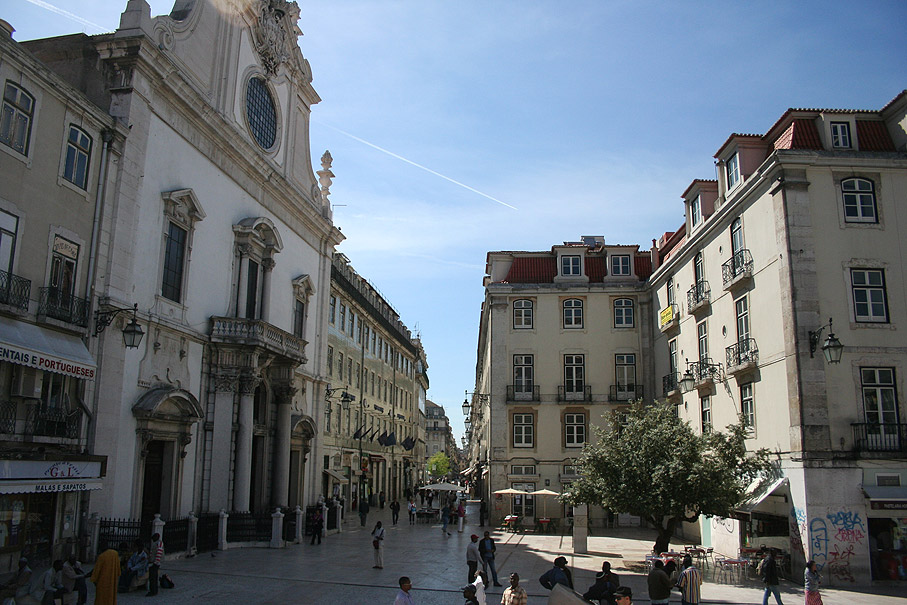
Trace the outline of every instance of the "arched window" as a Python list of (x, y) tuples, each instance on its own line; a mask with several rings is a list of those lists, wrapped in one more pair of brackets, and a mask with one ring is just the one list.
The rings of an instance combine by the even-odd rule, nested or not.
[(71, 124), (67, 142), (66, 153), (63, 170), (63, 178), (82, 189), (87, 189), (87, 184), (92, 143), (92, 139), (86, 132)]
[(529, 329), (533, 327), (533, 300), (523, 299), (514, 301), (513, 306), (513, 327), (516, 329)]
[(850, 178), (842, 181), (841, 186), (844, 207), (845, 221), (850, 222), (877, 223), (876, 200), (874, 188), (874, 183), (870, 180), (862, 178)]
[(634, 303), (632, 299), (624, 298), (614, 300), (614, 326), (623, 328), (630, 327), (634, 327)]
[(35, 103), (34, 97), (14, 83), (7, 80), (5, 85), (2, 103), (2, 120), (0, 120), (0, 141), (23, 155), (28, 155), (28, 150)]
[(563, 328), (583, 328), (583, 301), (580, 299), (566, 299), (563, 303)]

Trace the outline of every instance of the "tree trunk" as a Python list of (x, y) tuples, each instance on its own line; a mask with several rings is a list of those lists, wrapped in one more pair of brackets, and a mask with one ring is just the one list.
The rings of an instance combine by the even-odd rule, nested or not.
[(676, 517), (665, 520), (657, 527), (658, 535), (654, 547), (654, 552), (657, 553), (665, 552), (669, 551), (669, 543), (678, 522)]

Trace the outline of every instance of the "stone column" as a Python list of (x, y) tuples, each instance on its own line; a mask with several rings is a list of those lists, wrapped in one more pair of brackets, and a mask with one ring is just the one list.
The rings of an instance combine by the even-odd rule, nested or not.
[(233, 510), (245, 512), (250, 510), (250, 497), (252, 462), (252, 448), (254, 413), (254, 397), (255, 391), (260, 381), (260, 377), (247, 373), (239, 382), (240, 398), (239, 406), (238, 429), (234, 465), (234, 479)]
[(228, 546), (227, 537), (227, 526), (229, 515), (226, 511), (222, 509), (219, 514), (218, 550), (227, 550)]
[(575, 554), (584, 554), (588, 552), (587, 542), (588, 534), (588, 505), (578, 505), (573, 508), (574, 513), (573, 536), (573, 545)]
[(216, 373), (212, 376), (215, 394), (215, 405), (212, 430), (211, 462), (208, 510), (226, 509), (230, 507), (229, 502), (229, 489), (232, 436), (233, 410), (235, 392), (238, 385), (238, 376), (236, 372), (228, 370)]
[(197, 537), (198, 531), (197, 529), (198, 519), (191, 510), (188, 515), (189, 532), (189, 536), (187, 548), (187, 555), (191, 557), (197, 554)]
[(296, 517), (295, 536), (295, 543), (302, 543), (303, 538), (304, 534), (304, 516), (302, 508), (298, 505), (297, 505), (294, 512)]
[(155, 513), (152, 523), (152, 535), (157, 533), (163, 536), (164, 528), (166, 522), (161, 519), (161, 515), (159, 513)]
[(284, 515), (278, 507), (272, 515), (272, 534), (270, 544), (270, 548), (282, 548), (285, 546), (282, 535), (283, 531), (283, 523)]
[(270, 258), (264, 258), (261, 263), (262, 271), (261, 298), (260, 318), (264, 321), (269, 321), (269, 308), (270, 292), (272, 271), (275, 265), (275, 261)]
[(247, 302), (248, 278), (248, 265), (247, 260), (252, 248), (246, 244), (238, 246), (239, 260), (239, 272), (237, 300), (236, 317), (245, 317)]
[(100, 518), (97, 512), (90, 514), (87, 524), (88, 526), (88, 532), (90, 536), (90, 541), (88, 557), (89, 560), (95, 560), (98, 553), (98, 546), (99, 534)]
[(288, 506), (291, 433), (291, 407), (293, 396), (297, 390), (292, 384), (275, 385), (273, 391), (277, 406), (277, 419), (274, 450), (274, 470), (272, 480), (272, 503), (277, 506)]

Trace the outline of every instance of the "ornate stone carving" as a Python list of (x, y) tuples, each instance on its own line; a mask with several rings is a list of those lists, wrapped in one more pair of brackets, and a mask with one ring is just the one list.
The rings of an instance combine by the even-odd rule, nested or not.
[(246, 373), (239, 378), (239, 392), (243, 395), (249, 395), (254, 394), (262, 379), (260, 375), (256, 374)]
[(279, 404), (288, 404), (292, 403), (292, 399), (298, 390), (294, 385), (287, 383), (283, 384), (278, 384), (274, 386), (272, 390), (275, 400)]
[(276, 262), (271, 258), (264, 258), (261, 262), (262, 268), (266, 271), (272, 271), (276, 265)]
[(191, 443), (192, 439), (191, 434), (187, 433), (183, 433), (179, 435), (180, 455), (181, 458), (185, 458), (187, 455), (187, 446)]
[(239, 378), (237, 374), (230, 372), (220, 372), (213, 375), (214, 390), (217, 392), (236, 392), (239, 381)]
[(255, 30), (258, 51), (267, 74), (271, 75), (276, 74), (278, 68), (289, 59), (291, 50), (290, 39), (284, 19), (292, 3), (281, 0), (259, 0), (259, 7), (258, 24)]
[(154, 436), (153, 431), (146, 429), (137, 429), (137, 434), (140, 440), (141, 446), (140, 456), (143, 458), (147, 456), (148, 450), (147, 450), (149, 443), (153, 440)]

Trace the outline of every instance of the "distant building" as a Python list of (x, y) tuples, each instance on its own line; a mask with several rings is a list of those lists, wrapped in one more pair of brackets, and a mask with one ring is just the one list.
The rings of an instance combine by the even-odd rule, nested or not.
[(439, 452), (443, 452), (451, 462), (451, 477), (459, 472), (458, 464), (458, 450), (453, 435), (449, 420), (443, 407), (431, 401), (426, 401), (425, 422), (425, 455), (426, 461)]

